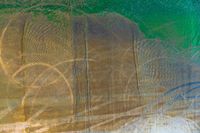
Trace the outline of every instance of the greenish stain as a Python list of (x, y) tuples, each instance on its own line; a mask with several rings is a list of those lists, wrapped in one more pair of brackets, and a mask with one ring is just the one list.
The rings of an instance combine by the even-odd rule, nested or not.
[(0, 3), (0, 14), (11, 14), (15, 12), (25, 11), (26, 12), (31, 12), (34, 14), (44, 14), (49, 20), (54, 22), (59, 23), (56, 12), (69, 12), (73, 15), (93, 14), (95, 13), (103, 15), (106, 13), (113, 12), (120, 14), (125, 17), (138, 24), (140, 28), (147, 38), (156, 38), (173, 42), (175, 46), (179, 49), (184, 49), (192, 46), (196, 46), (200, 45), (198, 40), (199, 36), (195, 37), (198, 31), (200, 19), (199, 18), (198, 9), (200, 9), (198, 2), (191, 0), (129, 0), (85, 0), (81, 3), (80, 0), (59, 0), (61, 1), (53, 0), (42, 0), (44, 1), (36, 0), (32, 0), (31, 2), (27, 0), (10, 0), (10, 5), (8, 1), (8, 3)]

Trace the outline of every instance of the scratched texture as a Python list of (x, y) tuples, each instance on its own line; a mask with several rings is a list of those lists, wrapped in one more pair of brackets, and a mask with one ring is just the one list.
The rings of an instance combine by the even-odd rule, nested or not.
[[(199, 22), (198, 3), (192, 0), (187, 2), (182, 0), (170, 1), (166, 0), (150, 1), (146, 0), (143, 2), (132, 0), (126, 2), (119, 0), (114, 1), (68, 0), (59, 1), (49, 0), (16, 1), (12, 0), (2, 0), (0, 4), (0, 125), (0, 132), (4, 133), (47, 133), (70, 132), (82, 132), (157, 133), (175, 133), (174, 131), (182, 133), (199, 133), (199, 115), (200, 82), (199, 55)], [(165, 2), (169, 2), (168, 6)], [(156, 124), (156, 128), (152, 126)], [(166, 128), (170, 130), (162, 130)]]

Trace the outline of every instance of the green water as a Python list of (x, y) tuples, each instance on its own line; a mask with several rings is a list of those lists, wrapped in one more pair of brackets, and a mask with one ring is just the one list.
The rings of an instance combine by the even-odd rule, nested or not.
[(113, 12), (118, 13), (126, 17), (132, 21), (137, 23), (147, 38), (156, 38), (167, 41), (171, 42), (177, 49), (182, 50), (187, 48), (194, 47), (200, 45), (198, 40), (200, 39), (199, 30), (199, 23), (200, 19), (199, 14), (200, 9), (198, 1), (192, 0), (7, 0), (1, 1), (0, 8), (0, 14), (10, 14), (23, 11), (26, 12), (32, 12), (37, 15), (37, 13), (42, 13), (46, 15), (51, 21), (56, 21), (56, 17), (55, 12), (58, 11), (65, 12), (69, 12), (75, 15), (91, 14), (95, 13), (102, 14)]

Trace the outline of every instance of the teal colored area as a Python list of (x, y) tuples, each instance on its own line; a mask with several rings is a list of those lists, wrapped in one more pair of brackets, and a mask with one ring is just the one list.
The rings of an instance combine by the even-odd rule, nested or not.
[(33, 12), (34, 14), (41, 13), (45, 14), (51, 21), (56, 21), (56, 17), (55, 12), (59, 11), (63, 12), (72, 13), (73, 15), (92, 14), (96, 13), (101, 14), (112, 12), (118, 13), (132, 21), (137, 23), (142, 31), (143, 31), (147, 38), (159, 38), (159, 39), (171, 42), (176, 48), (181, 50), (187, 48), (199, 46), (200, 32), (199, 34), (200, 13), (199, 15), (200, 7), (200, 3), (196, 0), (31, 0), (3, 0), (5, 1), (0, 3), (0, 13), (11, 13), (23, 11), (26, 12)]

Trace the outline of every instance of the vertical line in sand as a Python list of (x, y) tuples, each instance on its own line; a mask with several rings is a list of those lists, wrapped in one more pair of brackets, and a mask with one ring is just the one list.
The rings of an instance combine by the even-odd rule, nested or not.
[(138, 62), (137, 51), (135, 49), (135, 43), (136, 43), (135, 39), (136, 39), (134, 35), (133, 30), (131, 30), (131, 43), (133, 54), (133, 59), (135, 70), (136, 82), (136, 86), (138, 93), (139, 97), (140, 101), (139, 99), (140, 103), (141, 103), (141, 93), (139, 89), (139, 82), (138, 73), (137, 62), (138, 64), (137, 60)]
[[(20, 48), (21, 54), (21, 65), (23, 66), (25, 64), (24, 49), (25, 45), (24, 44), (24, 37), (25, 33), (26, 21), (27, 20), (26, 16), (21, 16), (24, 17), (25, 17), (23, 21), (22, 31), (21, 44), (21, 50)], [(24, 120), (26, 123), (27, 119), (25, 108), (25, 104), (22, 104), (23, 111), (24, 115)], [(25, 83), (25, 79), (26, 75), (24, 71), (23, 74), (23, 83), (22, 81), (23, 87)], [(23, 88), (24, 92), (24, 97), (26, 93), (26, 89), (24, 86)], [(25, 133), (26, 132), (30, 129), (27, 129), (29, 128), (25, 129)], [(22, 15), (24, 15), (23, 13)]]
[[(88, 114), (87, 118), (88, 116), (88, 123), (87, 127), (90, 127), (90, 115), (91, 99), (90, 88), (89, 79), (90, 81), (89, 76), (89, 65), (88, 58), (89, 60), (88, 55), (88, 18), (86, 15), (85, 22), (85, 27), (84, 31), (85, 35), (85, 55), (86, 71), (86, 80), (87, 84), (86, 99), (86, 106), (88, 111), (87, 116)], [(90, 128), (88, 128), (89, 130), (90, 133)]]

